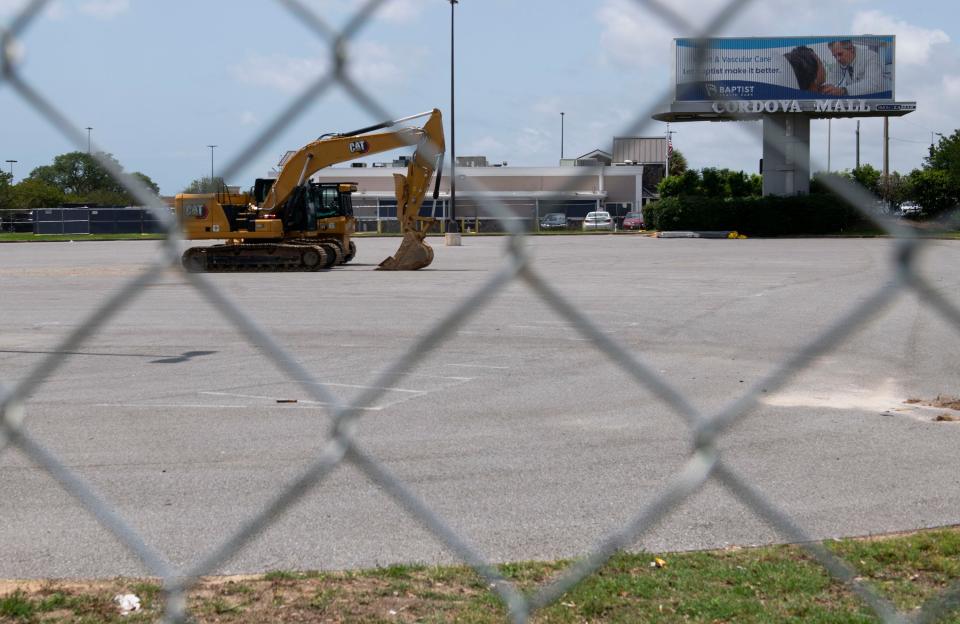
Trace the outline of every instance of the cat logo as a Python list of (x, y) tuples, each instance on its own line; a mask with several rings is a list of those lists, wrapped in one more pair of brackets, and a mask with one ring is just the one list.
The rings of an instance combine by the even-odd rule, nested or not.
[(369, 145), (367, 141), (363, 140), (355, 141), (349, 143), (349, 151), (352, 153), (357, 153), (364, 154), (369, 151)]

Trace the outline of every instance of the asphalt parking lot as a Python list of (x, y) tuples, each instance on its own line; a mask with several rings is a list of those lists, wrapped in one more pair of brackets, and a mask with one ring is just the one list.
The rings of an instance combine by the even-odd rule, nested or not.
[[(309, 465), (326, 442), (329, 415), (172, 270), (148, 287), (79, 348), (58, 355), (61, 341), (112, 292), (139, 273), (156, 254), (157, 241), (0, 244), (0, 383), (9, 388), (47, 357), (62, 357), (62, 364), (25, 405), (26, 429), (92, 487), (151, 545), (176, 565), (188, 565), (218, 545)], [(494, 561), (575, 557), (644, 508), (690, 456), (690, 434), (682, 418), (634, 381), (519, 281), (492, 298), (449, 339), (364, 410), (356, 439), (465, 539)], [(934, 420), (943, 411), (906, 402), (959, 394), (960, 331), (906, 292), (858, 332), (804, 370), (723, 435), (723, 459), (815, 537), (865, 535), (958, 523), (960, 484), (955, 465), (960, 423)], [(597, 324), (708, 414), (719, 410), (892, 278), (893, 241), (876, 239), (701, 240), (598, 235), (537, 237), (528, 241), (534, 269)], [(393, 251), (400, 239), (361, 239), (355, 264), (325, 273), (213, 274), (212, 281), (337, 396), (348, 403), (505, 262), (505, 238), (466, 238), (459, 249), (434, 238), (435, 264), (412, 273), (375, 272), (374, 265)], [(332, 569), (453, 560), (451, 553), (354, 467), (343, 465), (221, 568), (230, 573), (283, 569)], [(45, 473), (9, 447), (0, 457), (0, 578), (145, 574), (143, 566)], [(783, 539), (713, 481), (640, 538), (635, 546), (660, 551), (775, 542)], [(942, 295), (959, 307), (960, 242), (934, 241), (922, 257), (922, 272)]]

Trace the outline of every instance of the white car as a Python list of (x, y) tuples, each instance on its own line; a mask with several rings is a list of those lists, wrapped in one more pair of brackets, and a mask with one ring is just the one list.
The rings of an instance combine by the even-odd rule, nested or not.
[(584, 219), (582, 227), (583, 231), (590, 231), (601, 230), (614, 231), (614, 226), (613, 221), (609, 212), (603, 211), (597, 211), (593, 212), (589, 212)]

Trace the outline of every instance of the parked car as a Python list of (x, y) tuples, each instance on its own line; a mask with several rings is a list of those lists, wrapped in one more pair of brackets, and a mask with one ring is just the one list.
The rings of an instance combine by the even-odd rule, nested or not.
[(567, 216), (563, 213), (550, 213), (541, 217), (539, 224), (540, 230), (561, 229), (566, 229), (568, 226)]
[(899, 216), (908, 217), (918, 216), (922, 212), (922, 208), (918, 204), (911, 202), (903, 202), (899, 207), (898, 212)]
[(597, 211), (593, 212), (589, 212), (584, 219), (582, 227), (583, 231), (587, 231), (604, 230), (613, 231), (614, 227), (613, 221), (609, 212), (603, 211)]
[(645, 229), (642, 213), (638, 212), (629, 212), (624, 217), (622, 225), (622, 229), (627, 230), (641, 230)]

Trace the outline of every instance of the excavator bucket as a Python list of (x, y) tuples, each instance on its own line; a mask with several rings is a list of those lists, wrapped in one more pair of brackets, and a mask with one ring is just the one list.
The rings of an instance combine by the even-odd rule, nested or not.
[(424, 241), (423, 234), (413, 231), (409, 231), (404, 234), (402, 243), (393, 256), (387, 258), (380, 263), (377, 270), (416, 270), (428, 266), (432, 263), (434, 255), (432, 248)]

